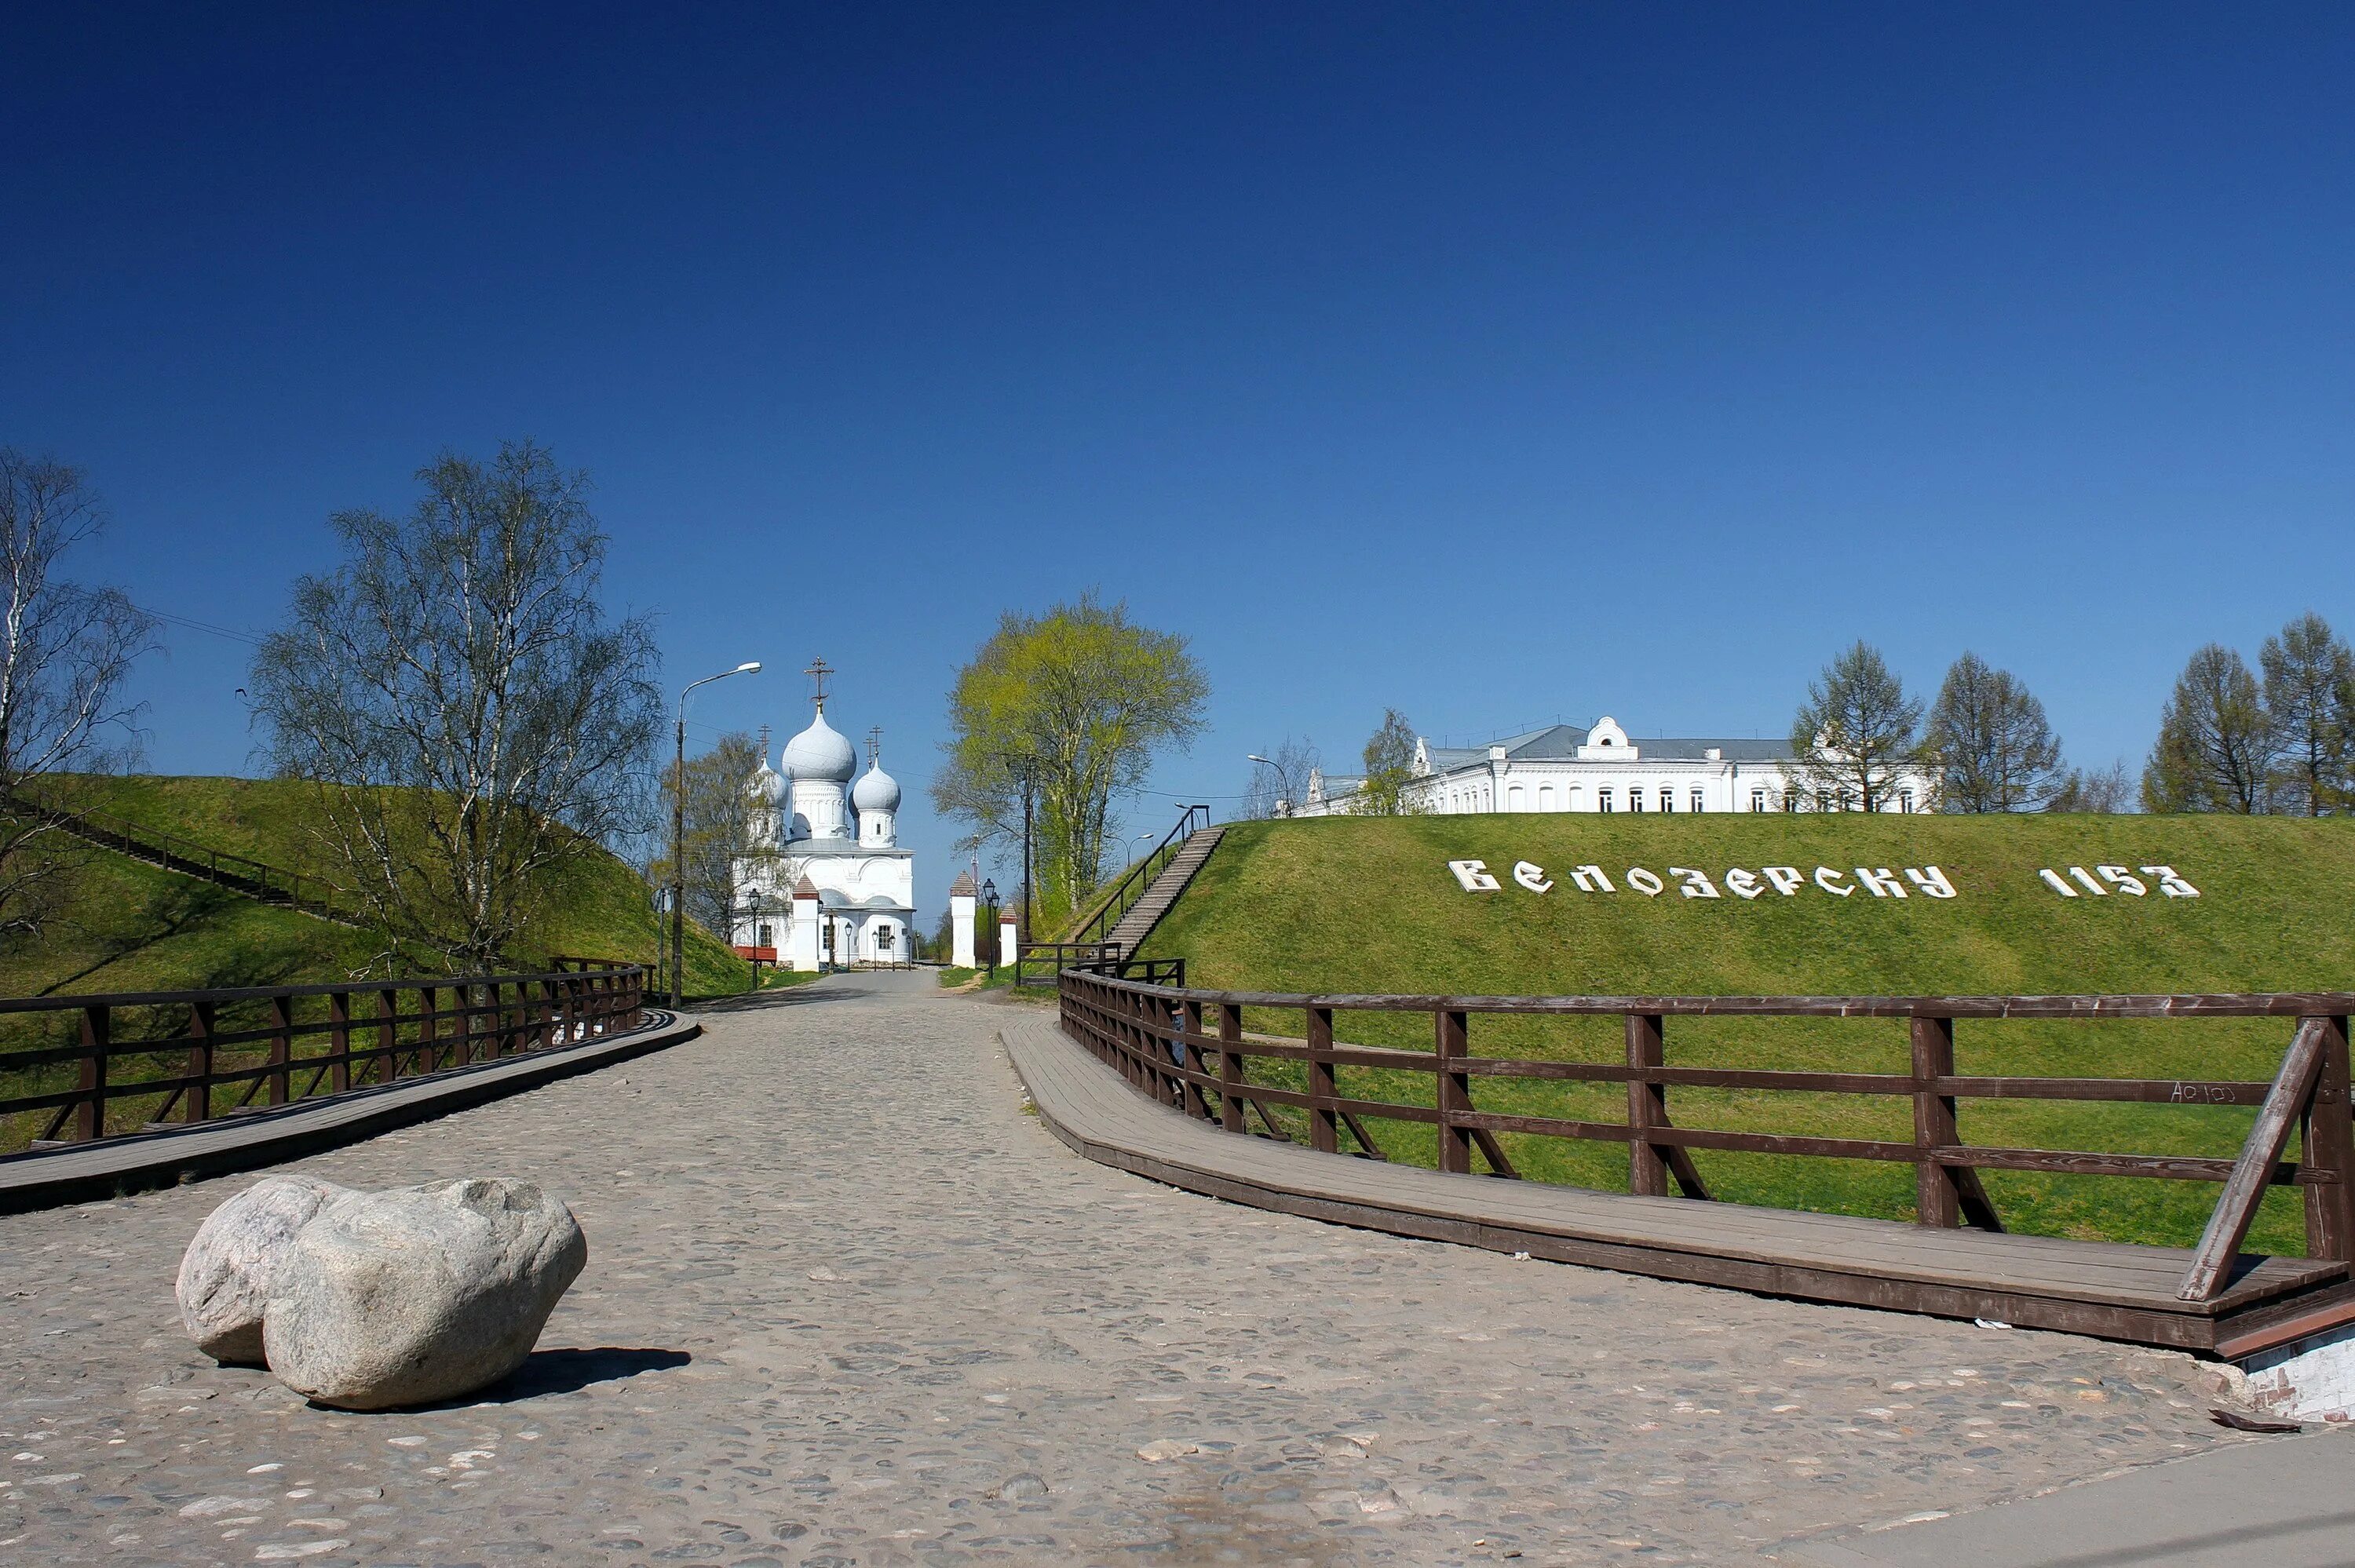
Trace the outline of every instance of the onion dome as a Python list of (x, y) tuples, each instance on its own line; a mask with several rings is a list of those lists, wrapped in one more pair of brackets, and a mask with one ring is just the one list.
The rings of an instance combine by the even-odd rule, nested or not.
[(901, 802), (901, 790), (894, 779), (876, 764), (858, 779), (852, 790), (851, 802), (854, 808), (862, 812), (877, 811), (896, 813)]
[(856, 754), (851, 743), (827, 724), (821, 709), (809, 727), (792, 738), (783, 748), (783, 758), (785, 773), (794, 780), (823, 780), (841, 783), (850, 781), (856, 768)]
[(746, 796), (755, 803), (773, 807), (783, 804), (786, 794), (786, 783), (783, 777), (771, 768), (764, 758), (762, 766), (747, 779)]

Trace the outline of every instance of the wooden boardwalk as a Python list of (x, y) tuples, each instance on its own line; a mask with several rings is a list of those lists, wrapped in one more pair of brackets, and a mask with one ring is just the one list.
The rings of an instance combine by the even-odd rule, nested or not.
[(487, 1102), (696, 1038), (700, 1025), (674, 1014), (649, 1011), (645, 1027), (482, 1063), (195, 1124), (0, 1158), (0, 1213), (13, 1213), (112, 1197), (202, 1177), (268, 1165)]
[(2221, 1355), (2243, 1355), (2355, 1318), (2355, 1289), (2346, 1261), (2240, 1256), (2222, 1289), (2209, 1300), (2185, 1301), (2179, 1294), (2192, 1251), (1955, 1229), (1666, 1197), (1625, 1195), (1354, 1159), (1227, 1131), (1149, 1099), (1043, 1016), (1008, 1024), (1000, 1034), (1046, 1125), (1083, 1157), (1186, 1189), (1281, 1213), (1560, 1261), (1773, 1295), (2083, 1333)]

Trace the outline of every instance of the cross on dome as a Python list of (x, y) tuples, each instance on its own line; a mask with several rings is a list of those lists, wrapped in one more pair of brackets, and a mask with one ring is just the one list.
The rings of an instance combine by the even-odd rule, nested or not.
[(834, 672), (821, 655), (815, 658), (811, 666), (807, 667), (803, 673), (812, 679), (816, 710), (822, 715), (826, 693), (826, 683)]

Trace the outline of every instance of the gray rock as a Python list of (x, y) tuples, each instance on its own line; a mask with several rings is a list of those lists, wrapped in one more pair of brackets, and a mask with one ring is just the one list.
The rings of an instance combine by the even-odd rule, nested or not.
[(325, 1208), (298, 1234), (281, 1265), (265, 1316), (264, 1340), (269, 1367), (287, 1386), (320, 1404), (351, 1409), (377, 1409), (429, 1403), (472, 1392), (508, 1375), (527, 1358), (559, 1298), (586, 1264), (587, 1241), (567, 1207), (529, 1182), (492, 1179), (446, 1182), (345, 1196)]
[(328, 1202), (349, 1190), (302, 1174), (269, 1176), (219, 1205), (200, 1226), (183, 1256), (175, 1289), (185, 1330), (203, 1351), (222, 1363), (259, 1366), (264, 1363), (263, 1317), (279, 1263), (297, 1233)]

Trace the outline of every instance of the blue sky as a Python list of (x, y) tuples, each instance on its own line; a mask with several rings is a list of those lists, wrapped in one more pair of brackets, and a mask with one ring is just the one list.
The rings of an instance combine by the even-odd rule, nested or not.
[[(616, 603), (658, 613), (670, 683), (758, 657), (773, 673), (698, 694), (699, 725), (799, 727), (811, 655), (840, 667), (834, 714), (852, 734), (880, 723), (935, 915), (955, 832), (922, 806), (950, 678), (1001, 611), (1097, 589), (1191, 641), (1215, 688), (1209, 733), (1158, 769), (1134, 825), (1243, 788), (1245, 752), (1305, 735), (1345, 766), (1389, 705), (1451, 741), (1610, 712), (1636, 733), (1781, 733), (1811, 673), (1860, 635), (1924, 689), (1966, 646), (2027, 678), (2078, 759), (2138, 765), (2172, 674), (2208, 639), (2244, 648), (2307, 607), (2355, 630), (2348, 547), (2355, 530), (2355, 10), (2294, 6), (1235, 6), (550, 7), (20, 8), (0, 26), (0, 440), (86, 466), (114, 524), (84, 571), (157, 609), (248, 632), (276, 622), (294, 573), (330, 566), (330, 511), (407, 506), (424, 460), (529, 435), (595, 477)], [(150, 766), (167, 772), (246, 769), (241, 642), (178, 625), (141, 680)]]

